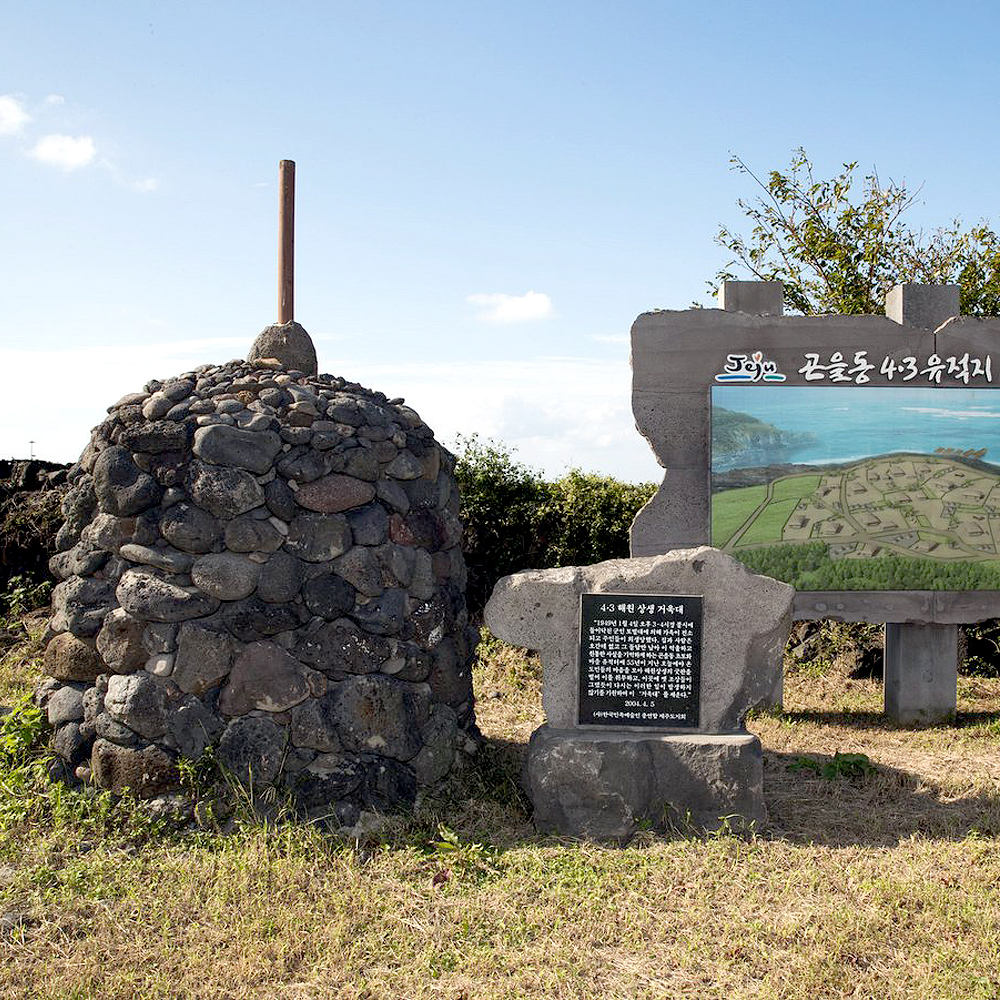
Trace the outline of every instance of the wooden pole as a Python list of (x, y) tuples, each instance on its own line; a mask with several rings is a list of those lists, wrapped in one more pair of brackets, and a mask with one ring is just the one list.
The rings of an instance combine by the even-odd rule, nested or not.
[(290, 160), (282, 160), (279, 164), (279, 182), (280, 194), (279, 217), (279, 324), (291, 323), (294, 318), (294, 212), (295, 190), (295, 162)]

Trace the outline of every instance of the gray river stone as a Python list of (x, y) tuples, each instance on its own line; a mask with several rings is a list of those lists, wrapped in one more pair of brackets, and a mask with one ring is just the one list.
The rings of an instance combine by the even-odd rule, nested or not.
[(308, 699), (291, 710), (291, 722), (289, 730), (290, 741), (297, 747), (316, 750), (326, 753), (341, 750), (341, 744), (336, 731), (335, 712), (335, 702), (332, 692), (319, 698)]
[(75, 636), (86, 637), (93, 636), (99, 631), (105, 615), (114, 602), (114, 587), (111, 582), (92, 578), (73, 577), (55, 586), (52, 592), (52, 610), (51, 627), (54, 632), (72, 632)]
[(173, 623), (148, 623), (143, 632), (142, 642), (144, 650), (150, 655), (171, 653), (176, 650), (178, 625)]
[(147, 746), (140, 749), (121, 746), (103, 739), (97, 739), (92, 750), (91, 763), (93, 778), (100, 787), (106, 788), (115, 794), (120, 794), (127, 789), (138, 796), (149, 797), (175, 787), (180, 779), (174, 759), (165, 751), (155, 746)]
[(228, 522), (225, 531), (225, 544), (227, 549), (234, 552), (273, 552), (280, 548), (284, 538), (270, 522), (250, 515), (244, 515)]
[(72, 576), (90, 576), (102, 567), (107, 561), (110, 555), (110, 551), (98, 547), (88, 541), (81, 540), (68, 550), (60, 552), (50, 558), (48, 564), (50, 572), (59, 580), (65, 580)]
[(103, 663), (92, 645), (69, 632), (63, 632), (54, 636), (46, 646), (43, 662), (43, 670), (48, 676), (65, 681), (91, 681), (104, 671)]
[(374, 503), (352, 512), (347, 516), (352, 532), (355, 545), (376, 546), (383, 544), (388, 538), (388, 517), (384, 508), (381, 504)]
[(158, 454), (166, 452), (181, 452), (186, 450), (189, 443), (188, 430), (185, 424), (172, 420), (156, 420), (133, 424), (123, 429), (119, 441), (122, 446), (132, 452), (142, 452), (150, 454)]
[(240, 553), (223, 552), (203, 555), (195, 562), (191, 572), (192, 581), (200, 589), (211, 596), (222, 600), (235, 601), (250, 596), (256, 588), (261, 566)]
[(140, 570), (129, 570), (123, 575), (115, 593), (119, 604), (135, 617), (151, 622), (177, 622), (202, 617), (215, 611), (219, 605), (219, 600), (194, 588), (189, 590)]
[(170, 573), (184, 573), (190, 571), (194, 558), (188, 553), (171, 548), (157, 548), (131, 543), (120, 546), (119, 555), (124, 559), (163, 570)]
[(200, 458), (217, 465), (237, 467), (257, 474), (267, 473), (281, 448), (281, 437), (272, 431), (255, 431), (219, 424), (199, 428), (194, 434), (193, 451)]
[(290, 601), (299, 593), (302, 581), (302, 565), (297, 558), (284, 551), (278, 551), (271, 555), (267, 562), (261, 566), (256, 595), (262, 600), (269, 603), (282, 603)]
[(186, 501), (182, 501), (170, 507), (161, 518), (159, 528), (162, 535), (176, 548), (188, 553), (202, 553), (210, 551), (222, 532), (221, 524), (215, 517), (198, 507)]
[(406, 592), (391, 588), (378, 597), (374, 597), (364, 605), (356, 608), (348, 615), (365, 629), (377, 635), (390, 636), (402, 633), (406, 615)]
[(430, 785), (442, 779), (448, 774), (452, 767), (459, 738), (457, 716), (452, 709), (444, 705), (434, 705), (421, 734), (425, 746), (408, 762), (414, 772), (418, 782), (423, 785)]
[(313, 511), (324, 513), (336, 513), (362, 506), (370, 502), (375, 497), (375, 488), (371, 482), (367, 482), (348, 476), (334, 473), (302, 485), (295, 494), (295, 499), (299, 505)]
[(308, 580), (302, 588), (302, 596), (307, 607), (312, 613), (330, 621), (334, 621), (353, 608), (355, 600), (355, 588), (349, 583), (334, 573), (323, 573)]
[(232, 638), (228, 634), (204, 627), (194, 622), (186, 622), (179, 627), (177, 638), (177, 649), (171, 678), (183, 692), (199, 695), (220, 683), (229, 674), (235, 649)]
[(81, 542), (85, 542), (106, 550), (117, 555), (120, 546), (132, 540), (137, 527), (137, 519), (133, 517), (121, 518), (111, 514), (103, 513), (98, 513), (93, 519), (83, 530), (81, 534)]
[(307, 668), (274, 642), (255, 642), (246, 646), (237, 657), (219, 697), (219, 710), (230, 716), (244, 715), (255, 709), (273, 712), (283, 712), (305, 700), (310, 695)]
[(351, 534), (346, 518), (341, 514), (322, 515), (318, 514), (300, 514), (291, 521), (285, 547), (289, 552), (309, 562), (320, 562), (332, 559), (343, 554), (351, 546)]
[(335, 679), (342, 679), (348, 675), (378, 672), (394, 654), (394, 647), (391, 640), (361, 632), (354, 624), (343, 619), (312, 630), (300, 640), (295, 650), (296, 656), (304, 662), (316, 667)]
[(188, 472), (187, 485), (191, 496), (196, 505), (219, 517), (231, 517), (247, 512), (264, 503), (264, 490), (251, 474), (240, 469), (221, 466), (214, 466), (204, 462), (196, 461), (192, 462)]
[(279, 774), (287, 740), (286, 731), (271, 720), (263, 717), (245, 717), (234, 719), (228, 724), (219, 741), (215, 754), (215, 760), (243, 783), (258, 785), (272, 783)]
[(420, 732), (429, 715), (429, 688), (396, 681), (379, 673), (350, 677), (335, 687), (333, 713), (337, 731), (345, 748), (353, 751), (373, 753), (403, 761), (411, 759), (423, 748)]
[(410, 587), (418, 562), (418, 556), (424, 556), (432, 567), (431, 556), (427, 553), (416, 549), (388, 542), (371, 550), (378, 562), (381, 572), (382, 581), (384, 586), (398, 585), (402, 587)]
[(113, 672), (119, 674), (131, 673), (143, 666), (148, 657), (142, 640), (146, 624), (130, 616), (124, 608), (118, 607), (107, 613), (96, 641), (97, 649), (105, 665)]
[(103, 450), (98, 456), (94, 466), (94, 489), (101, 510), (116, 516), (129, 516), (145, 510), (157, 503), (163, 491), (153, 477), (141, 471), (127, 449), (113, 445)]
[(268, 509), (278, 518), (285, 522), (289, 521), (302, 511), (295, 502), (294, 493), (283, 479), (276, 478), (265, 485), (265, 499)]
[(207, 709), (198, 697), (188, 696), (180, 701), (173, 709), (170, 718), (170, 723), (166, 738), (181, 755), (195, 761), (202, 756), (206, 747), (220, 731), (223, 725), (216, 715)]
[(232, 603), (225, 606), (222, 615), (227, 628), (234, 637), (242, 642), (253, 642), (297, 628), (309, 619), (310, 615), (306, 609), (300, 605), (287, 603), (283, 604), (270, 604), (253, 597), (242, 601)]
[(54, 692), (47, 702), (46, 708), (47, 718), (50, 725), (57, 726), (68, 722), (82, 720), (84, 716), (83, 701), (83, 692), (78, 686), (64, 685)]
[(105, 711), (115, 720), (147, 739), (155, 739), (164, 735), (169, 728), (172, 705), (165, 682), (144, 671), (130, 674), (111, 676), (108, 680), (108, 688), (104, 698)]
[(79, 539), (82, 531), (93, 517), (97, 504), (97, 499), (94, 491), (92, 475), (87, 474), (81, 477), (77, 484), (67, 491), (61, 503), (61, 511), (64, 521), (57, 534), (56, 545), (58, 552), (72, 547)]
[(385, 479), (380, 479), (376, 484), (376, 490), (378, 498), (403, 515), (409, 512), (410, 502), (408, 495), (399, 482)]
[(250, 362), (260, 359), (273, 358), (280, 362), (283, 367), (291, 371), (299, 371), (307, 375), (317, 375), (318, 366), (315, 348), (309, 335), (301, 325), (293, 321), (282, 324), (276, 324), (266, 327), (256, 338), (247, 357)]
[(334, 561), (334, 568), (337, 574), (350, 583), (351, 586), (366, 596), (373, 597), (380, 595), (386, 589), (378, 559), (370, 548), (362, 546), (356, 546)]
[(399, 453), (386, 468), (386, 474), (397, 480), (411, 480), (419, 478), (423, 473), (423, 463), (407, 450)]

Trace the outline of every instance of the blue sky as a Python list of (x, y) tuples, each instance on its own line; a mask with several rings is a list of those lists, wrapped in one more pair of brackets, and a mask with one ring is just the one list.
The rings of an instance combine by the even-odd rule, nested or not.
[(639, 312), (706, 302), (705, 283), (728, 259), (712, 240), (721, 223), (739, 225), (736, 199), (753, 191), (727, 162), (735, 152), (760, 172), (787, 164), (792, 148), (803, 144), (825, 174), (849, 158), (923, 190), (911, 221), (932, 227), (956, 217), (1000, 221), (994, 193), (1000, 145), (994, 125), (1000, 12), (991, 4), (869, 3), (436, 3), (51, 1), (8, 5), (0, 51), (0, 457), (36, 455), (72, 461), (109, 404), (149, 379), (244, 355), (257, 331), (277, 318), (276, 263), (277, 163), (284, 157), (297, 161), (296, 317), (314, 337), (322, 369), (407, 398), (448, 444), (471, 432), (507, 442), (521, 460), (555, 475), (574, 465), (634, 480), (658, 478), (658, 466), (632, 424), (627, 332)]

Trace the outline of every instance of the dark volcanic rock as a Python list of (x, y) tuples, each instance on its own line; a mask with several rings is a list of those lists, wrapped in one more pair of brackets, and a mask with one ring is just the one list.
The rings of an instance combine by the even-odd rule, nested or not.
[(38, 688), (37, 702), (53, 720), (52, 746), (64, 771), (88, 770), (99, 787), (154, 796), (177, 785), (179, 757), (196, 759), (213, 745), (218, 762), (240, 781), (279, 785), (305, 815), (330, 823), (355, 823), (362, 809), (390, 809), (411, 804), (419, 788), (445, 779), (473, 722), (469, 664), (473, 647), (468, 636), (454, 463), (412, 409), (340, 378), (315, 375), (310, 354), (292, 359), (294, 327), (262, 340), (267, 352), (253, 362), (208, 366), (167, 381), (153, 380), (112, 407), (72, 471), (52, 571), (58, 578), (44, 664), (51, 678)]

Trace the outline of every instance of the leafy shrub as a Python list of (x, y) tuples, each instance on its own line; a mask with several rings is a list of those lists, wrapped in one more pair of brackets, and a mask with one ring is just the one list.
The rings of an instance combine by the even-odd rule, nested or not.
[(49, 599), (52, 587), (51, 581), (45, 579), (38, 583), (22, 575), (16, 575), (9, 578), (6, 590), (0, 594), (0, 621), (10, 622), (29, 612), (45, 606)]
[(467, 600), (471, 614), (479, 617), (498, 578), (525, 569), (587, 564), (629, 556), (629, 527), (637, 512), (654, 493), (655, 484), (632, 485), (607, 477), (574, 469), (554, 482), (545, 481), (540, 474), (514, 459), (508, 449), (495, 442), (482, 443), (476, 436), (460, 439), (456, 473), (461, 499), (460, 515), (464, 525), (463, 548), (469, 573)]
[(44, 745), (49, 729), (44, 713), (34, 704), (30, 695), (26, 695), (0, 719), (0, 771), (21, 766), (38, 754)]
[(55, 553), (55, 538), (62, 522), (60, 505), (66, 490), (65, 485), (43, 489), (16, 489), (14, 483), (0, 480), (0, 589), (4, 588), (12, 577), (28, 578), (36, 582), (48, 579), (48, 559)]

